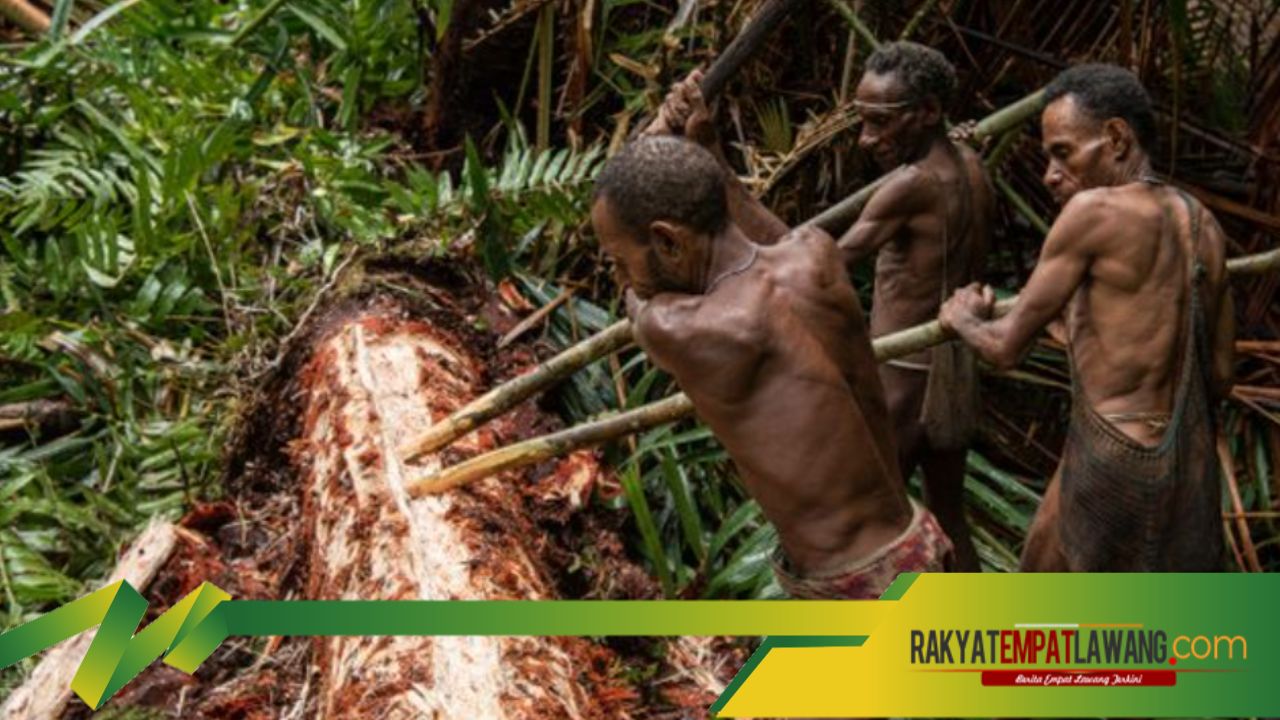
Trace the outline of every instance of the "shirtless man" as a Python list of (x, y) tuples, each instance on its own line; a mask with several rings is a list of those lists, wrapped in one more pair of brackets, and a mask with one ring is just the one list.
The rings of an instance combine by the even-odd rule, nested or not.
[[(875, 338), (934, 319), (944, 298), (976, 278), (984, 253), (995, 205), (982, 161), (971, 149), (947, 139), (943, 110), (956, 86), (954, 69), (940, 52), (915, 43), (897, 42), (882, 46), (869, 57), (854, 99), (863, 121), (859, 144), (884, 171), (895, 171), (838, 243), (849, 271), (865, 259), (876, 256), (874, 295), (870, 321), (870, 333)], [(965, 459), (979, 413), (976, 362), (963, 344), (955, 343), (878, 366), (896, 442), (900, 475), (906, 480), (919, 467), (923, 473), (925, 502), (956, 546), (955, 570), (979, 571), (979, 562), (963, 511)], [(700, 77), (695, 74), (674, 88), (651, 131), (681, 133), (714, 151), (727, 170), (708, 110), (697, 89)], [(786, 225), (747, 192), (728, 169), (730, 213), (757, 243), (771, 243), (787, 230)]]
[(1047, 89), (1042, 121), (1043, 145), (1049, 159), (1044, 181), (1063, 209), (1047, 236), (1037, 265), (1011, 313), (993, 320), (991, 288), (974, 285), (957, 292), (943, 307), (939, 318), (987, 360), (1000, 367), (1014, 366), (1041, 329), (1063, 315), (1073, 376), (1073, 410), (1063, 459), (1032, 525), (1021, 563), (1025, 571), (1208, 571), (1221, 569), (1220, 483), (1215, 452), (1214, 400), (1231, 384), (1234, 315), (1225, 282), (1224, 236), (1212, 215), (1195, 200), (1157, 180), (1148, 161), (1155, 134), (1150, 101), (1136, 76), (1110, 65), (1081, 65), (1063, 72)]
[(597, 181), (591, 220), (605, 252), (615, 261), (638, 342), (655, 364), (671, 373), (735, 462), (749, 492), (778, 531), (782, 553), (774, 561), (780, 583), (794, 598), (877, 598), (901, 571), (943, 571), (951, 545), (928, 511), (909, 500), (899, 476), (874, 358), (858, 299), (845, 274), (832, 238), (817, 229), (798, 229), (768, 247), (754, 243), (728, 213), (725, 178), (712, 154), (688, 140), (661, 134), (635, 140), (607, 163)]

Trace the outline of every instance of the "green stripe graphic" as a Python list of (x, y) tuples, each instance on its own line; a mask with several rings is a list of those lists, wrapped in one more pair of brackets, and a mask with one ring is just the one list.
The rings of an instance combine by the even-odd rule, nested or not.
[(91, 708), (96, 709), (156, 659), (190, 674), (229, 636), (369, 636), (390, 635), (445, 636), (778, 636), (778, 641), (829, 644), (860, 644), (871, 624), (874, 601), (328, 601), (236, 601), (211, 583), (204, 583), (146, 627), (138, 630), (147, 608), (146, 600), (125, 581), (116, 582), (0, 636), (0, 668), (6, 667), (98, 625), (98, 631), (70, 687)]

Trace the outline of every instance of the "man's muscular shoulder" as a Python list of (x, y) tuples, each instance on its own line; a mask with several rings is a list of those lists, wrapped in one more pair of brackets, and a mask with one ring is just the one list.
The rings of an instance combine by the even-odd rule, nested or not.
[(793, 229), (783, 237), (773, 251), (777, 259), (781, 270), (788, 272), (798, 271), (804, 273), (803, 281), (826, 284), (843, 275), (840, 252), (832, 236), (820, 228), (810, 225), (803, 225)]
[(1057, 244), (1069, 244), (1073, 251), (1091, 255), (1104, 254), (1113, 246), (1123, 241), (1128, 232), (1116, 232), (1122, 229), (1135, 230), (1147, 224), (1151, 218), (1150, 208), (1144, 203), (1137, 203), (1128, 188), (1102, 187), (1080, 191), (1064, 205), (1047, 241)]
[(719, 292), (709, 295), (660, 294), (646, 303), (633, 318), (636, 338), (641, 346), (660, 367), (675, 374), (689, 371), (700, 372), (721, 363), (749, 356), (763, 350), (766, 339), (762, 293), (769, 292), (767, 278), (753, 276), (734, 282), (726, 282)]
[(873, 200), (881, 201), (873, 204), (894, 208), (905, 214), (916, 214), (931, 209), (941, 189), (937, 175), (933, 172), (916, 164), (908, 164), (899, 167), (887, 176), (883, 185), (873, 196)]

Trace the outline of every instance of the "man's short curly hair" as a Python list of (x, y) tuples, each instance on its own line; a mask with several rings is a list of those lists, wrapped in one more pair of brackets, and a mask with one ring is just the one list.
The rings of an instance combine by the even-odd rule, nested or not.
[(1138, 78), (1128, 70), (1112, 64), (1091, 63), (1074, 66), (1062, 72), (1045, 88), (1044, 106), (1066, 96), (1072, 96), (1083, 110), (1099, 122), (1115, 117), (1122, 119), (1131, 127), (1141, 146), (1148, 152), (1154, 151), (1157, 135), (1151, 99)]
[(872, 53), (866, 64), (866, 69), (877, 74), (895, 74), (907, 89), (910, 100), (918, 102), (929, 96), (934, 96), (945, 110), (951, 102), (957, 83), (955, 69), (942, 53), (932, 48), (910, 41), (896, 41), (881, 46)]
[(663, 220), (679, 223), (699, 232), (713, 234), (723, 229), (728, 217), (724, 172), (712, 154), (698, 144), (677, 136), (660, 135), (642, 137), (629, 143), (606, 163), (596, 180), (595, 199), (608, 198), (611, 209), (624, 225), (643, 238), (651, 222)]

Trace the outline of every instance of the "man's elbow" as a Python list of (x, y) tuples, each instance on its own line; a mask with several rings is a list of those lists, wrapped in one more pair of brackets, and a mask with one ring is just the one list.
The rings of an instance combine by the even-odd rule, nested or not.
[(1017, 367), (1020, 363), (1024, 354), (1021, 348), (1015, 346), (1011, 343), (997, 340), (989, 343), (979, 351), (983, 358), (996, 370), (1000, 372), (1007, 372)]
[(867, 244), (854, 236), (850, 233), (836, 242), (837, 247), (848, 271), (852, 273), (856, 267), (870, 256), (875, 250)]

